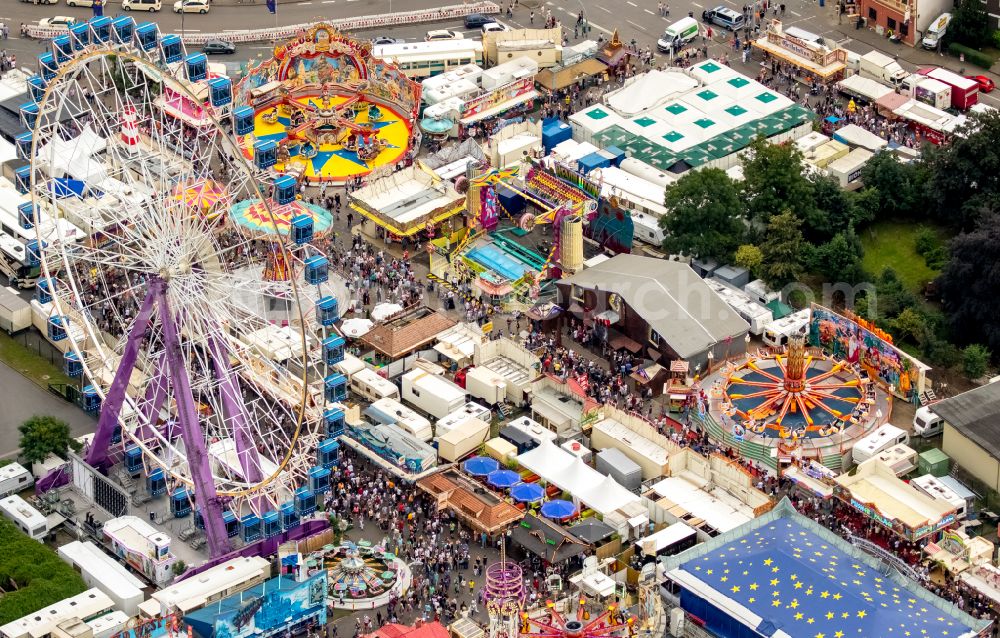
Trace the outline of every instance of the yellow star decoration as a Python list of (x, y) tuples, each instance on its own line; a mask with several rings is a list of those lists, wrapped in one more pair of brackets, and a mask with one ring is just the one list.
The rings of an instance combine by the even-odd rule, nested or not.
[(780, 580), (776, 578), (771, 580), (770, 583), (772, 586), (776, 586), (779, 584)]
[(781, 601), (777, 599), (776, 598), (773, 602), (772, 600), (772, 606), (775, 607), (780, 607), (781, 605)]
[(827, 620), (832, 620), (834, 617), (834, 613), (832, 612), (827, 612), (827, 613), (825, 616)]
[(823, 591), (822, 593), (821, 591), (820, 597), (824, 599), (828, 598), (830, 595), (828, 591)]
[(861, 610), (857, 612), (857, 617), (862, 619), (865, 618), (866, 614), (867, 613), (863, 610)]
[(766, 566), (770, 566), (773, 562), (773, 560), (769, 558), (763, 561), (763, 564)]
[(801, 612), (797, 612), (794, 616), (794, 619), (797, 620), (801, 620), (804, 616), (805, 615)]
[(751, 591), (756, 591), (758, 588), (758, 584), (756, 583), (751, 583), (749, 587)]
[(736, 585), (732, 587), (731, 590), (734, 593), (739, 593), (740, 589), (740, 586)]
[(825, 638), (825, 634), (821, 633), (817, 633), (814, 638)]
[(842, 631), (838, 631), (834, 633), (834, 638), (843, 638), (844, 636), (844, 632)]
[(838, 600), (838, 601), (843, 597), (841, 594), (837, 593), (833, 595), (834, 600)]
[(811, 617), (806, 620), (807, 624), (813, 624), (815, 621), (815, 619)]

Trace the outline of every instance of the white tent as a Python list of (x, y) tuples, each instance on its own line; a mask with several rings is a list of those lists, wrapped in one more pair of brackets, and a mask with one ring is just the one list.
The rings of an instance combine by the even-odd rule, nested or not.
[(544, 439), (539, 446), (518, 456), (517, 461), (521, 466), (536, 474), (544, 480), (551, 481), (551, 477), (556, 476), (562, 470), (568, 468), (574, 459), (572, 455), (553, 444), (551, 440)]
[(573, 459), (565, 469), (552, 476), (550, 482), (575, 496), (585, 493), (599, 486), (601, 482), (601, 474), (586, 464), (581, 457), (570, 454), (569, 456)]
[(593, 488), (578, 493), (579, 500), (602, 516), (619, 509), (632, 502), (638, 502), (640, 498), (617, 482), (612, 476), (607, 475)]
[(636, 77), (622, 88), (609, 94), (606, 99), (608, 105), (621, 115), (626, 117), (644, 112), (667, 100), (672, 96), (693, 89), (698, 85), (698, 81), (689, 76), (679, 72), (666, 72), (655, 69)]

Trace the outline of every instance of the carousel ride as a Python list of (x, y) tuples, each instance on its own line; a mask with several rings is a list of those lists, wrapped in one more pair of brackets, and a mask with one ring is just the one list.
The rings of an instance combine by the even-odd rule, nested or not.
[(357, 544), (346, 542), (338, 546), (326, 546), (322, 552), (322, 564), (328, 575), (329, 600), (334, 607), (344, 609), (370, 608), (386, 604), (392, 592), (398, 597), (408, 589), (411, 578), (409, 567), (400, 559), (382, 547), (363, 542)]
[(241, 138), (241, 148), (248, 159), (272, 145), (276, 150), (275, 170), (313, 182), (326, 181), (341, 182), (368, 173), (381, 166), (391, 166), (404, 158), (411, 145), (413, 127), (420, 104), (420, 86), (391, 64), (371, 56), (371, 44), (346, 37), (327, 24), (318, 24), (302, 35), (274, 49), (274, 57), (251, 69), (238, 88), (238, 100), (255, 109), (254, 132)]
[(874, 400), (875, 385), (848, 362), (817, 353), (806, 353), (804, 335), (794, 335), (789, 340), (786, 352), (752, 357), (729, 372), (722, 383), (723, 413), (732, 420), (734, 435), (741, 437), (755, 436), (793, 442), (808, 439), (819, 439), (841, 433), (853, 424), (863, 423)]
[(631, 636), (635, 635), (635, 618), (615, 604), (607, 605), (600, 614), (592, 614), (587, 599), (582, 596), (576, 601), (576, 609), (565, 614), (558, 611), (554, 602), (547, 601), (545, 613), (536, 616), (528, 612), (522, 612), (519, 636), (523, 638), (591, 638)]

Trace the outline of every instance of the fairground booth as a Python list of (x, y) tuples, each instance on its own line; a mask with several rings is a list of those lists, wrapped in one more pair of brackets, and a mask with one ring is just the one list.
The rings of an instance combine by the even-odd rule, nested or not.
[(326, 181), (340, 183), (370, 172), (380, 166), (391, 166), (404, 159), (411, 147), (413, 127), (421, 101), (421, 86), (410, 79), (393, 64), (372, 56), (372, 42), (353, 39), (340, 33), (331, 25), (320, 22), (289, 41), (276, 46), (272, 57), (251, 68), (237, 87), (235, 108), (249, 107), (253, 112), (252, 130), (237, 137), (246, 158), (254, 159), (259, 168), (270, 168), (314, 182)]
[(781, 20), (771, 20), (763, 36), (752, 43), (754, 47), (772, 57), (790, 64), (796, 69), (798, 76), (807, 81), (815, 80), (823, 84), (843, 80), (847, 59), (847, 50), (836, 46), (832, 49), (820, 43), (823, 39), (795, 27), (783, 27)]
[(891, 467), (879, 459), (873, 458), (860, 464), (855, 473), (842, 475), (835, 479), (834, 495), (865, 516), (908, 541), (919, 541), (956, 522), (955, 507), (946, 501), (928, 496), (897, 477)]

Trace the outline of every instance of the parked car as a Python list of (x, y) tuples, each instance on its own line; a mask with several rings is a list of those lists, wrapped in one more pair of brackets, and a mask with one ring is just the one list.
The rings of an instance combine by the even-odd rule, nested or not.
[(55, 4), (59, 1), (57, 0), (20, 0), (23, 2), (30, 2), (37, 5), (38, 4)]
[(479, 28), (488, 23), (494, 22), (496, 21), (492, 18), (483, 14), (474, 13), (466, 16), (464, 19), (465, 28), (470, 29)]
[(498, 22), (489, 22), (491, 23), (484, 24), (481, 28), (481, 32), (484, 34), (492, 32), (502, 32), (509, 31), (510, 27), (502, 23)]
[(425, 39), (425, 41), (454, 40), (463, 39), (464, 35), (459, 31), (444, 29), (439, 30), (432, 30), (427, 32)]
[(396, 38), (385, 36), (377, 36), (372, 39), (372, 44), (375, 46), (396, 44), (400, 44), (404, 42), (404, 40), (400, 38)]
[(55, 17), (41, 19), (38, 23), (40, 27), (68, 27), (74, 24), (76, 21), (73, 17), (65, 16), (53, 16)]
[(236, 51), (236, 45), (233, 43), (221, 40), (209, 40), (202, 46), (202, 52), (206, 54), (234, 54)]
[(173, 11), (176, 13), (193, 13), (206, 14), (210, 9), (210, 5), (209, 0), (177, 0), (173, 6)]
[(967, 78), (977, 82), (981, 92), (988, 93), (995, 89), (995, 82), (989, 77), (982, 75), (976, 75), (974, 76), (966, 76)]
[(94, 3), (94, 0), (66, 0), (66, 5), (69, 7), (92, 7)]
[(721, 4), (715, 8), (703, 11), (702, 16), (702, 20), (716, 25), (732, 31), (742, 28), (744, 22), (744, 18), (742, 14)]
[(159, 11), (162, 7), (161, 0), (122, 0), (122, 8), (126, 11), (145, 11), (150, 12)]

